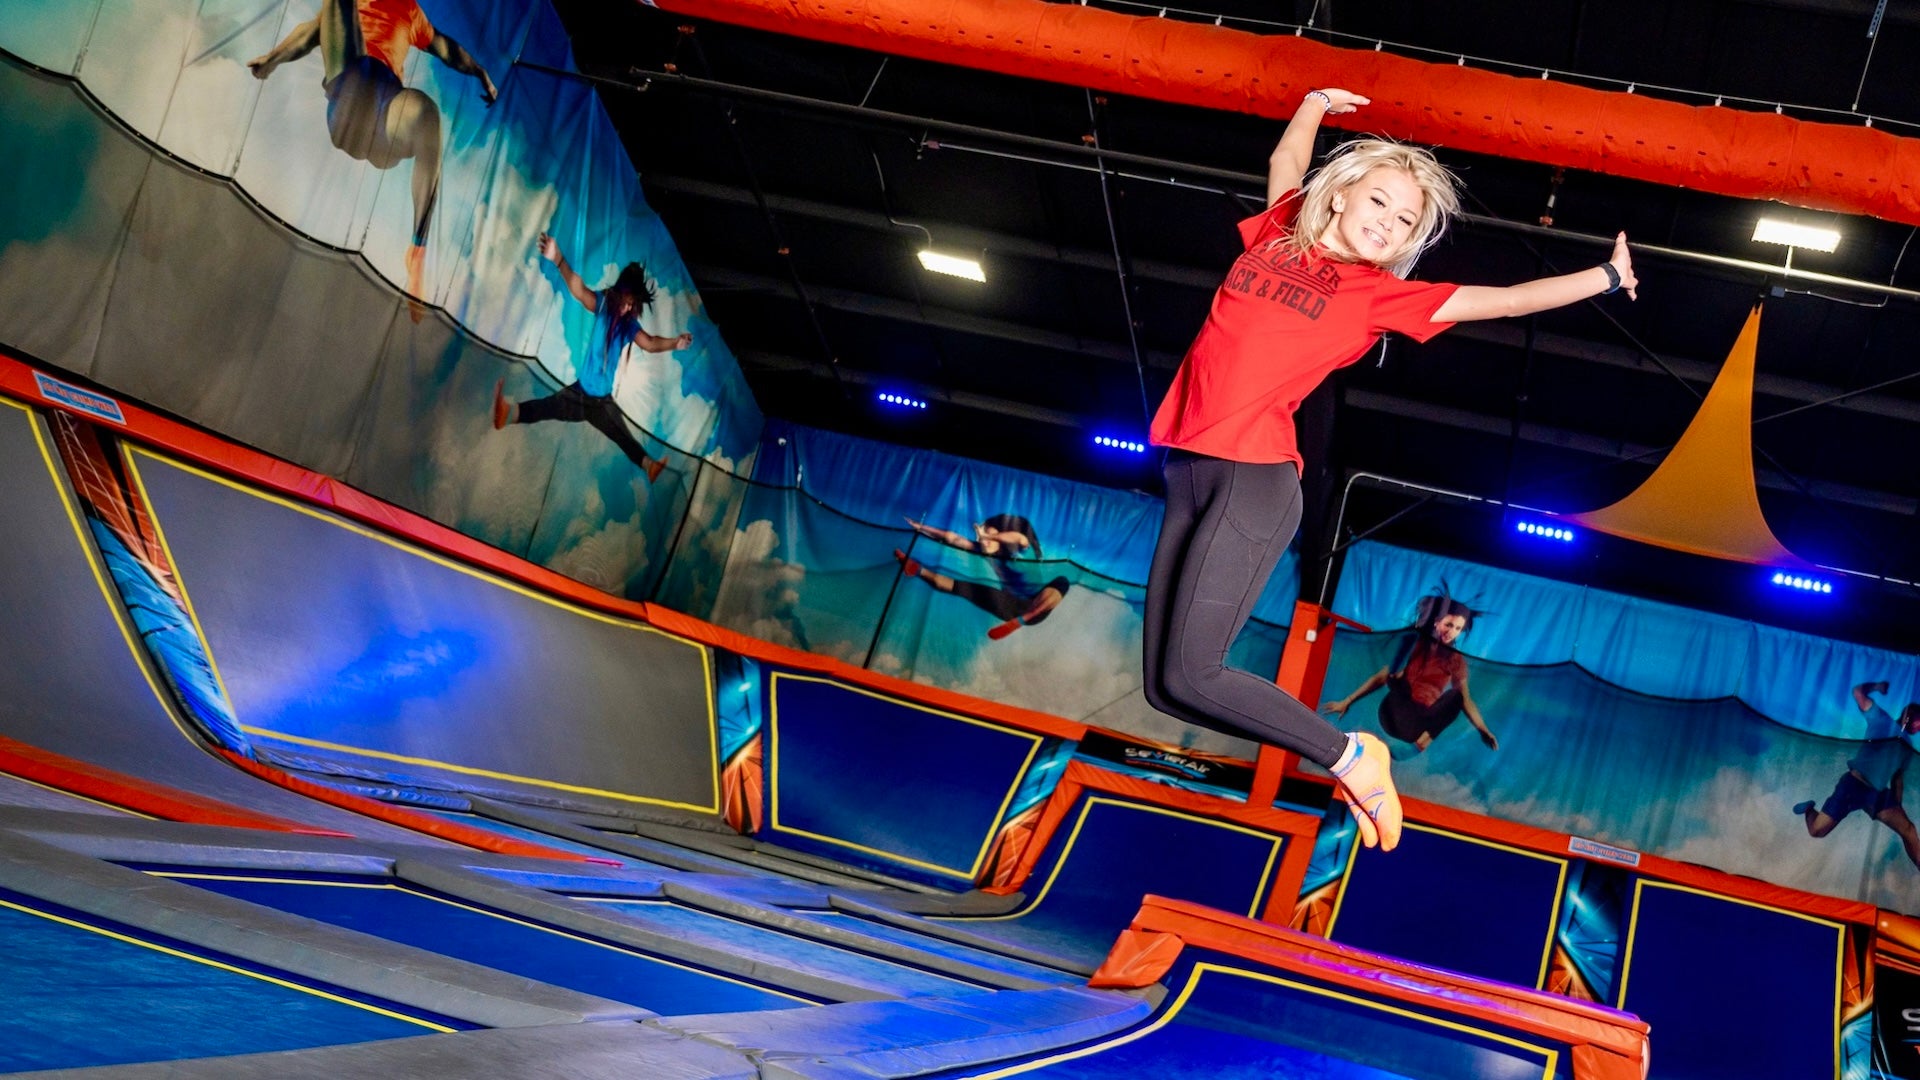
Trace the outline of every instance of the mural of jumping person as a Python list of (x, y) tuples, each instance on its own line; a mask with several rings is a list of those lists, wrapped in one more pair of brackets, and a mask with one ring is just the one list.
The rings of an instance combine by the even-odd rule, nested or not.
[(504, 378), (495, 384), (492, 408), (492, 425), (497, 431), (512, 423), (530, 424), (550, 420), (589, 423), (619, 447), (642, 471), (650, 483), (657, 479), (666, 461), (649, 456), (626, 426), (625, 418), (612, 396), (617, 375), (629, 345), (647, 352), (662, 353), (688, 348), (693, 338), (689, 331), (670, 338), (654, 335), (641, 328), (640, 315), (654, 300), (654, 289), (641, 265), (630, 262), (606, 290), (593, 291), (570, 265), (553, 237), (543, 231), (537, 240), (540, 256), (553, 263), (572, 297), (595, 316), (585, 351), (574, 359), (576, 381), (554, 395), (516, 403), (504, 397)]
[(1464, 712), (1490, 750), (1500, 747), (1470, 693), (1467, 657), (1454, 644), (1483, 613), (1447, 595), (1444, 588), (1420, 601), (1413, 630), (1403, 638), (1389, 664), (1371, 676), (1349, 695), (1325, 706), (1324, 711), (1332, 716), (1343, 716), (1354, 703), (1384, 686), (1388, 692), (1378, 705), (1378, 720), (1385, 734), (1412, 747), (1414, 753), (1423, 752)]
[(987, 631), (990, 640), (1001, 640), (1024, 626), (1032, 626), (1044, 620), (1061, 602), (1072, 583), (1061, 575), (1036, 588), (1021, 558), (1028, 553), (1036, 560), (1042, 557), (1041, 545), (1030, 521), (1021, 515), (1001, 513), (974, 525), (973, 539), (911, 519), (907, 521), (916, 533), (945, 545), (985, 557), (1000, 583), (998, 588), (932, 572), (900, 550), (893, 552), (906, 576), (918, 578), (940, 592), (959, 596), (1002, 621)]
[[(426, 93), (403, 86), (402, 75), (409, 48), (423, 49), (456, 71), (479, 80), (484, 101), (491, 106), (499, 94), (487, 71), (456, 41), (435, 29), (414, 0), (325, 0), (315, 17), (296, 26), (273, 50), (247, 63), (256, 79), (266, 79), (283, 64), (321, 49), (329, 135), (334, 147), (383, 171), (412, 160), (413, 231), (405, 259), (408, 294), (422, 298), (427, 234), (440, 180), (442, 143), (440, 111)], [(416, 323), (425, 312), (417, 303), (410, 308)]]
[(1842, 821), (1856, 811), (1863, 811), (1893, 831), (1900, 839), (1907, 857), (1920, 869), (1920, 832), (1903, 807), (1904, 775), (1914, 755), (1914, 743), (1920, 739), (1920, 702), (1907, 703), (1897, 721), (1871, 697), (1888, 691), (1889, 683), (1881, 681), (1858, 684), (1851, 690), (1854, 701), (1868, 721), (1867, 737), (1826, 800), (1817, 807), (1811, 799), (1795, 805), (1794, 812), (1803, 818), (1809, 837), (1825, 838)]

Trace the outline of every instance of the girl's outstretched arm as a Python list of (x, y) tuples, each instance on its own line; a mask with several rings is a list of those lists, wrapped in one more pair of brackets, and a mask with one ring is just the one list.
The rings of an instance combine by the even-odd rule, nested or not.
[(906, 521), (914, 531), (922, 536), (951, 547), (967, 551), (978, 552), (978, 547), (976, 543), (956, 532), (930, 526), (909, 517)]
[(598, 295), (586, 286), (585, 282), (571, 266), (559, 248), (556, 240), (549, 234), (543, 231), (538, 236), (538, 249), (541, 256), (554, 264), (572, 296), (591, 312), (597, 312), (599, 303)]
[(1267, 204), (1270, 208), (1285, 193), (1299, 187), (1312, 162), (1314, 141), (1324, 115), (1353, 112), (1361, 105), (1370, 104), (1370, 99), (1339, 88), (1328, 88), (1309, 92), (1303, 99), (1284, 131), (1270, 158), (1267, 189)]
[(1433, 315), (1430, 320), (1437, 323), (1465, 322), (1528, 315), (1560, 307), (1614, 290), (1617, 273), (1617, 287), (1626, 291), (1630, 299), (1637, 299), (1637, 278), (1632, 268), (1625, 232), (1617, 235), (1612, 255), (1605, 264), (1573, 273), (1538, 279), (1507, 287), (1461, 286)]

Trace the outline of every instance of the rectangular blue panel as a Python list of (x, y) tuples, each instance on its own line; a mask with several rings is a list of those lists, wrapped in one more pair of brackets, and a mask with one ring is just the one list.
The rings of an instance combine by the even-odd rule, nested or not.
[(970, 881), (1043, 737), (812, 677), (776, 672), (771, 676), (771, 830), (782, 838), (799, 837), (939, 875), (955, 886)]
[(1660, 1080), (1736, 1080), (1759, 1077), (1827, 1080), (1836, 1076), (1840, 979), (1844, 929), (1840, 924), (1643, 879), (1637, 886), (1620, 1007), (1639, 1015), (1653, 1027), (1652, 1079)]
[(1567, 868), (1567, 860), (1409, 824), (1397, 849), (1387, 854), (1356, 848), (1329, 936), (1338, 943), (1485, 978), (1538, 989), (1544, 975)]
[(232, 961), (217, 961), (54, 913), (39, 902), (19, 897), (0, 901), (0, 987), (6, 987), (6, 1008), (0, 1011), (0, 1073), (57, 1068), (72, 1068), (290, 1050), (428, 1034), (446, 1027), (406, 1016), (390, 1005), (376, 1007), (303, 988), (274, 974), (253, 972)]
[(172, 876), (191, 885), (470, 962), (669, 1015), (791, 1008), (809, 1003), (795, 996), (676, 962), (394, 886), (258, 876)]
[(1025, 890), (1036, 898), (1015, 916), (956, 920), (971, 930), (1053, 955), (1088, 963), (1098, 962), (1130, 922), (1148, 893), (1193, 902), (1244, 916), (1257, 916), (1287, 838), (1239, 825), (1104, 794), (1085, 797), (1056, 832)]

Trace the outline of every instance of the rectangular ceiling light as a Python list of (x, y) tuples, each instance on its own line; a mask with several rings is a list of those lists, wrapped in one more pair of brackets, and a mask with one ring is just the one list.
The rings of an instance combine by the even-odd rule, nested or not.
[(933, 272), (960, 277), (983, 283), (985, 278), (983, 269), (979, 261), (940, 253), (930, 250), (921, 250), (918, 254), (924, 268)]
[(1826, 252), (1835, 251), (1840, 238), (1838, 231), (1799, 225), (1772, 218), (1761, 218), (1757, 224), (1752, 240)]

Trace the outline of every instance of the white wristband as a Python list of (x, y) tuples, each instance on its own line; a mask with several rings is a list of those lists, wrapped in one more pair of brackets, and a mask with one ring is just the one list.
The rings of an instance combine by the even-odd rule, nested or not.
[(1329, 95), (1320, 90), (1313, 90), (1306, 93), (1303, 97), (1303, 102), (1305, 99), (1318, 98), (1323, 104), (1323, 111), (1330, 112), (1333, 104)]

